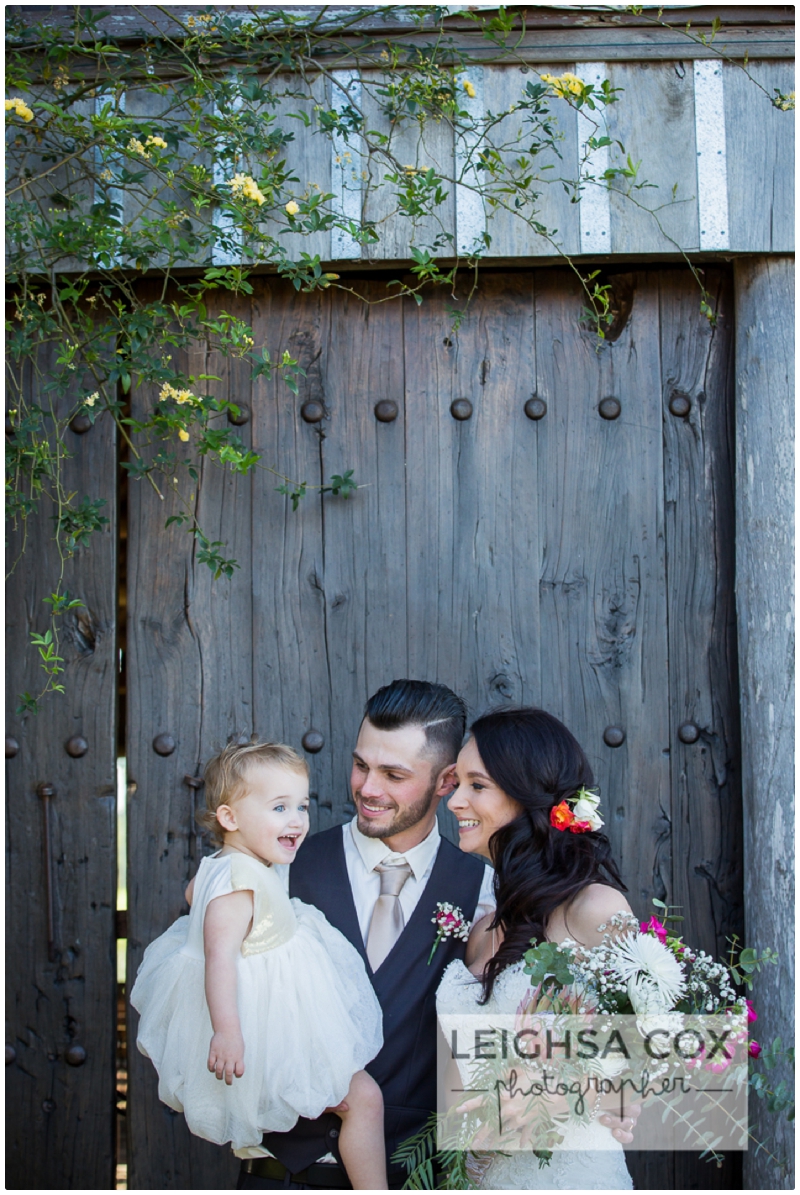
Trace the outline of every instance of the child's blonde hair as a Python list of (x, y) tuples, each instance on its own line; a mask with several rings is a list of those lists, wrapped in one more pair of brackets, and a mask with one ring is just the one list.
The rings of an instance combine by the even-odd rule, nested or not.
[(310, 771), (305, 760), (290, 746), (280, 743), (260, 741), (255, 738), (243, 745), (234, 742), (230, 743), (209, 760), (204, 770), (206, 808), (197, 812), (197, 821), (215, 843), (222, 844), (224, 832), (217, 819), (216, 812), (220, 805), (230, 804), (246, 792), (248, 770), (255, 765), (271, 765), (308, 776)]

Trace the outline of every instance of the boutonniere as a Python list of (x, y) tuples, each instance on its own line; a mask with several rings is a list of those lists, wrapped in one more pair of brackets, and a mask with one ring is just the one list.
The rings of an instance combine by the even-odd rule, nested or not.
[(453, 937), (466, 941), (469, 936), (470, 928), (461, 909), (446, 902), (439, 902), (436, 906), (435, 914), (431, 920), (437, 927), (435, 939), (427, 962), (429, 966), (439, 944), (444, 938)]

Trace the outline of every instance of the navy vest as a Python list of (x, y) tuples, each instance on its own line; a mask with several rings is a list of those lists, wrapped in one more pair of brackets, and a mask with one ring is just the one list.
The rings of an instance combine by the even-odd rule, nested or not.
[[(447, 902), (460, 907), (469, 923), (474, 917), (486, 864), (442, 839), (427, 885), (392, 951), (373, 975), (366, 957), (346, 868), (342, 826), (312, 836), (303, 845), (290, 869), (290, 895), (317, 907), (361, 954), (383, 1011), (384, 1047), (367, 1068), (382, 1088), (385, 1107), (385, 1129), (388, 1158), (401, 1142), (418, 1131), (436, 1108), (436, 991), (445, 967), (455, 958), (463, 958), (466, 943), (449, 937), (441, 941), (430, 965), (426, 965), (436, 934), (432, 921), (437, 903)], [(263, 1144), (293, 1172), (303, 1169), (335, 1147), (337, 1118), (328, 1115), (316, 1121), (301, 1121), (287, 1134), (266, 1133)]]

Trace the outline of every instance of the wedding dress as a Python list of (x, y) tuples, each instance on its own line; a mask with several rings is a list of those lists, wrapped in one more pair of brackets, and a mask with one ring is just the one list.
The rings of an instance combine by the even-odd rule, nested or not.
[[(632, 1183), (622, 1146), (612, 1135), (610, 1129), (592, 1120), (587, 1123), (566, 1125), (562, 1144), (554, 1150), (551, 1161), (541, 1167), (538, 1158), (530, 1151), (476, 1155), (476, 1164), (469, 1169), (476, 1175), (479, 1190), (631, 1190)], [(479, 1013), (491, 1025), (491, 1014), (515, 1014), (530, 1002), (532, 995), (528, 978), (521, 962), (506, 969), (498, 977), (491, 997), (485, 1005), (478, 1005), (482, 990), (480, 983), (460, 959), (447, 966), (437, 992), (437, 1011), (449, 1042), (449, 1026), (456, 1023), (459, 1016)]]

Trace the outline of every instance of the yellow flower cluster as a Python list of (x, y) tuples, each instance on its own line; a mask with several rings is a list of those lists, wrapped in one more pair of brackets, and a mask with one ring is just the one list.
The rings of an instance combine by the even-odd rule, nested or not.
[(144, 158), (149, 158), (150, 156), (147, 152), (143, 143), (138, 138), (131, 137), (127, 145), (128, 151), (137, 153)]
[(188, 442), (190, 438), (189, 433), (184, 429), (179, 429), (178, 433), (179, 439), (183, 442)]
[(15, 114), (26, 122), (30, 122), (33, 118), (34, 114), (30, 107), (19, 97), (14, 97), (5, 101), (5, 110), (8, 112), (13, 110)]
[(174, 399), (179, 405), (192, 404), (198, 404), (200, 401), (192, 392), (187, 389), (178, 390), (168, 383), (164, 383), (159, 395), (159, 400), (162, 401), (169, 399)]
[(540, 75), (541, 80), (552, 88), (555, 93), (565, 99), (569, 94), (582, 95), (586, 87), (585, 82), (571, 72), (565, 72), (560, 76), (556, 77), (549, 74)]
[(476, 94), (475, 88), (471, 81), (465, 79), (462, 84), (463, 88), (467, 95), (471, 98), (475, 98)]
[(285, 210), (289, 216), (295, 216), (299, 213), (300, 209), (298, 204), (294, 200), (290, 200), (285, 206)]
[(145, 146), (154, 146), (158, 148), (164, 149), (168, 148), (166, 141), (158, 135), (154, 136), (147, 136), (145, 143)]
[(778, 108), (784, 111), (795, 110), (795, 91), (793, 90), (784, 95), (782, 94), (778, 96), (774, 102)]
[(237, 196), (241, 195), (256, 202), (261, 206), (266, 202), (266, 198), (252, 177), (238, 172), (227, 184), (231, 187), (233, 196)]
[(100, 398), (99, 392), (95, 391), (83, 400), (84, 406), (93, 407)]

